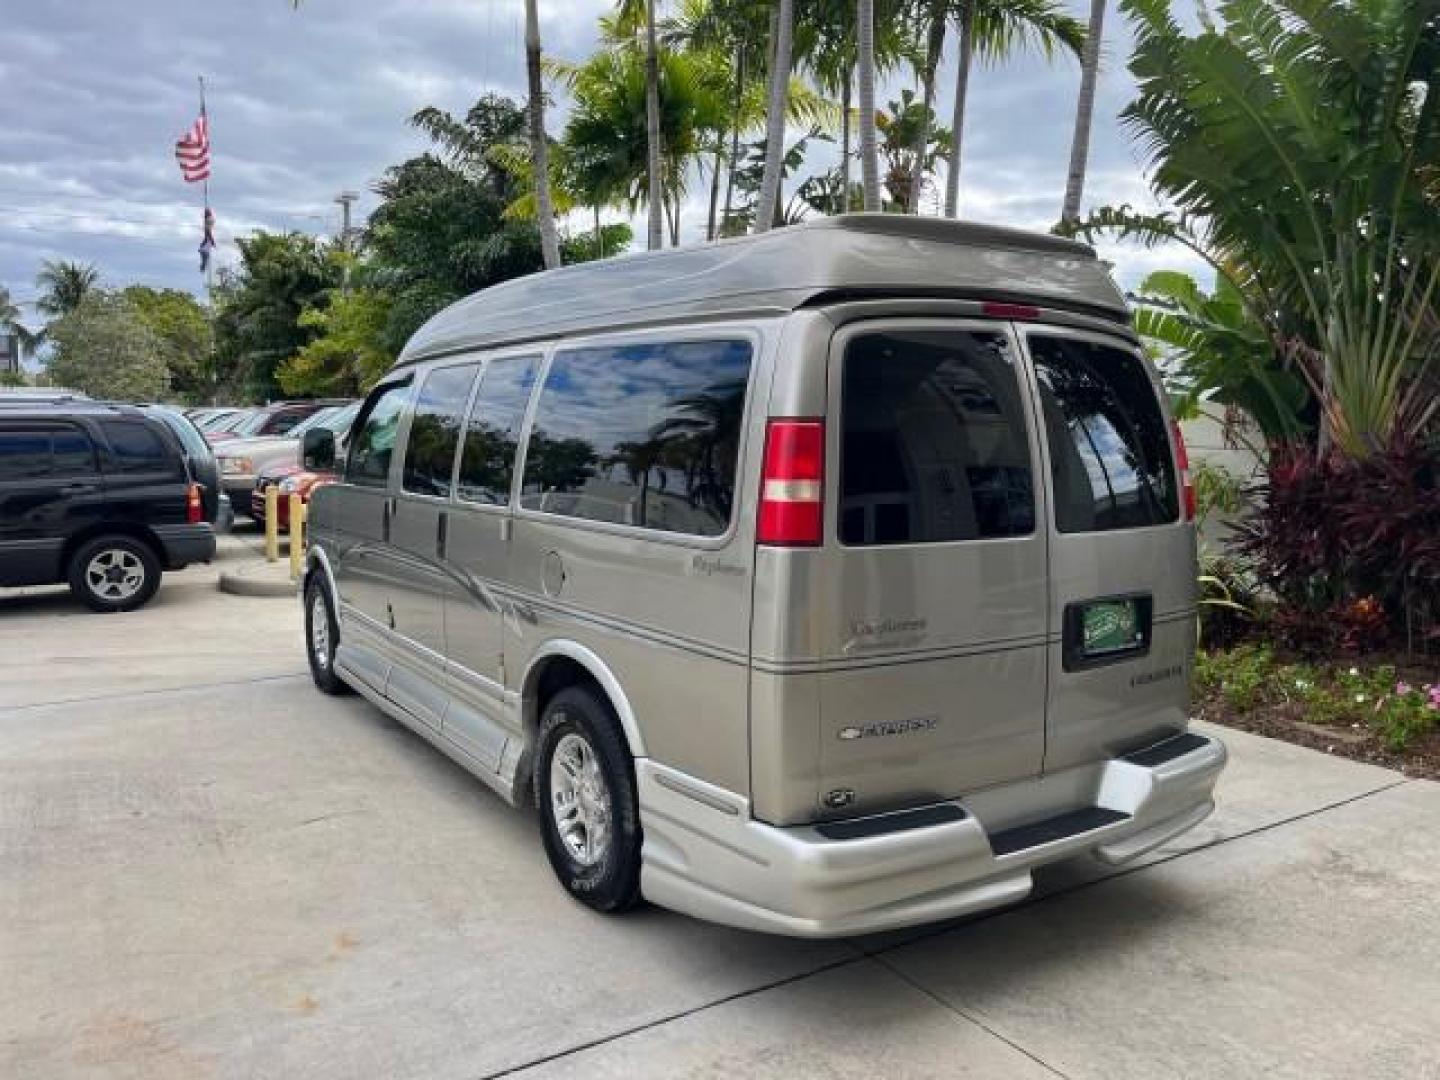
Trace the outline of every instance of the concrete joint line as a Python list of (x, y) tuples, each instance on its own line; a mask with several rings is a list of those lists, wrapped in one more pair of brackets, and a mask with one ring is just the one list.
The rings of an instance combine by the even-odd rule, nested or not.
[(1202, 845), (1136, 866), (1132, 866), (1093, 880), (1072, 885), (1038, 897), (1027, 898), (1014, 905), (977, 914), (960, 922), (939, 926), (896, 943), (867, 951), (866, 956), (877, 959), (882, 955), (919, 941), (939, 936), (960, 928), (1002, 917), (1021, 908), (1044, 903), (1135, 874), (1141, 873), (1177, 860), (1316, 816), (1393, 789), (1409, 782), (1409, 778), (1402, 778), (1343, 799), (1243, 831), (1232, 836), (1218, 838)]
[(168, 694), (180, 694), (226, 687), (243, 686), (297, 679), (306, 676), (305, 670), (291, 673), (256, 677), (245, 679), (226, 680), (173, 687), (134, 691), (118, 694), (101, 694), (28, 703), (22, 705), (0, 708), (0, 716), (31, 710), (66, 705), (100, 701), (120, 702), (128, 699)]
[(1069, 1080), (1069, 1076), (1024, 1046), (992, 1027), (984, 1021), (943, 998), (888, 961), (881, 953), (877, 952), (869, 958), (942, 1008), (968, 1023), (972, 1024), (1037, 1064), (1051, 1074), (1064, 1080)]
[[(744, 990), (677, 1012), (480, 1076), (476, 1080), (496, 1080), (704, 1012), (710, 1009), (867, 960), (874, 961), (952, 1013), (975, 1025), (1063, 1080), (1069, 1080), (1066, 1074), (975, 1017), (945, 1001), (885, 960), (884, 955), (919, 941), (949, 933), (960, 927), (949, 924), (897, 943), (868, 951), (847, 941), (846, 947), (857, 951), (855, 956), (840, 959), (804, 972)], [(1133, 874), (1144, 872), (1172, 861), (1278, 828), (1357, 802), (1408, 783), (1408, 778), (1403, 777), (1385, 785), (1227, 837), (1089, 882), (1078, 884), (1017, 905), (974, 916), (958, 925), (967, 926), (1005, 916), (1021, 907), (1042, 903)]]
[(492, 1072), (481, 1075), (475, 1080), (497, 1080), (598, 1047), (740, 1000), (774, 989), (797, 983), (816, 976), (870, 959), (867, 955), (847, 943), (846, 947), (855, 950), (855, 955), (838, 959), (805, 971), (743, 990), (640, 1024)]

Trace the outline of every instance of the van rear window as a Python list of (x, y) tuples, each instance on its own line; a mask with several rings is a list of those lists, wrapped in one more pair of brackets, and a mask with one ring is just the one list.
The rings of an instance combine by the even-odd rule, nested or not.
[(1140, 359), (1130, 352), (1084, 340), (1032, 335), (1028, 345), (1036, 370), (1051, 459), (1057, 526), (1061, 533), (1094, 532), (1156, 525), (1176, 521), (1179, 512), (1168, 429), (1154, 387)]
[(1034, 529), (1033, 480), (1025, 417), (1009, 339), (999, 333), (919, 330), (872, 333), (857, 337), (847, 347), (843, 369), (840, 540), (847, 545), (876, 545), (973, 540), (1026, 535)]
[(746, 341), (721, 340), (602, 346), (556, 352), (542, 388), (525, 457), (521, 506), (577, 518), (699, 536), (718, 536), (727, 530), (733, 508), (738, 450), (752, 351)]

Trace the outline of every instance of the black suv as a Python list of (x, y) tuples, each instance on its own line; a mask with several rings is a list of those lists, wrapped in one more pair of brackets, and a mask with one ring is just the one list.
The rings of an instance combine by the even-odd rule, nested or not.
[(0, 401), (0, 585), (13, 586), (67, 582), (76, 596), (97, 611), (127, 611), (143, 605), (158, 588), (162, 571), (213, 559), (216, 542), (199, 486), (189, 471), (184, 447), (166, 423), (136, 407), (73, 399)]

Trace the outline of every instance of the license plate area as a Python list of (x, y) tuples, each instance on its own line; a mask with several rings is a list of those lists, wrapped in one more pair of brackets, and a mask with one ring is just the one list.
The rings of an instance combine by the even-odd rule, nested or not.
[(1149, 654), (1152, 634), (1153, 599), (1150, 594), (1126, 594), (1070, 602), (1064, 609), (1063, 644), (1063, 666), (1065, 671), (1078, 671), (1124, 661)]

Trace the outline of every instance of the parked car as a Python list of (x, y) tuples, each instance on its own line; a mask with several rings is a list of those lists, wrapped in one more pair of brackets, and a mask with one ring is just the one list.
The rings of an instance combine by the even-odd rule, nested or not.
[(206, 423), (234, 410), (222, 407), (193, 407), (183, 410), (184, 415), (199, 428), (203, 429)]
[[(1189, 829), (1208, 815), (1226, 751), (1216, 738), (1188, 730), (1188, 682), (1196, 631), (1193, 490), (1161, 385), (1130, 325), (1125, 300), (1089, 247), (1051, 236), (899, 214), (833, 217), (730, 242), (569, 267), (503, 284), (445, 309), (420, 329), (359, 412), (340, 481), (314, 491), (304, 596), (309, 666), (321, 691), (355, 690), (441, 748), (515, 804), (537, 806), (545, 851), (563, 887), (598, 911), (622, 911), (639, 898), (721, 923), (800, 936), (850, 935), (957, 916), (1022, 899), (1037, 866), (1084, 853), (1121, 864)], [(331, 468), (334, 441), (317, 429), (304, 438), (307, 468)]]
[(159, 587), (162, 572), (213, 558), (216, 539), (206, 514), (201, 488), (189, 471), (185, 449), (170, 426), (152, 410), (100, 402), (70, 401), (0, 409), (0, 585), (13, 586), (68, 582), (76, 597), (97, 611), (124, 611), (144, 605)]
[(222, 533), (229, 527), (223, 518), (226, 509), (222, 505), (222, 495), (218, 465), (212, 448), (192, 421), (179, 410), (159, 404), (143, 404), (138, 406), (167, 425), (180, 443), (184, 451), (188, 468), (193, 479), (200, 484), (204, 519)]
[(212, 429), (205, 434), (213, 444), (234, 439), (285, 435), (300, 423), (317, 411), (343, 404), (345, 400), (314, 400), (307, 401), (279, 402), (251, 410), (243, 419), (219, 429)]
[(231, 410), (207, 419), (201, 427), (202, 433), (209, 442), (213, 443), (231, 437), (234, 429), (242, 425), (253, 415), (256, 410), (246, 408)]
[(299, 465), (300, 436), (313, 427), (322, 426), (338, 435), (347, 431), (359, 408), (359, 402), (341, 402), (316, 411), (284, 435), (233, 439), (220, 445), (217, 451), (222, 485), (239, 512), (247, 514), (258, 520), (263, 519), (263, 500), (259, 512), (255, 513), (253, 497), (259, 475), (269, 467), (282, 464)]
[(292, 494), (299, 495), (303, 504), (308, 506), (312, 494), (319, 486), (336, 481), (336, 474), (332, 471), (312, 471), (297, 465), (287, 465), (262, 475), (252, 496), (251, 516), (257, 520), (264, 520), (264, 492), (270, 485), (278, 488), (277, 509), (277, 524), (279, 528), (288, 530), (290, 521), (289, 499)]

